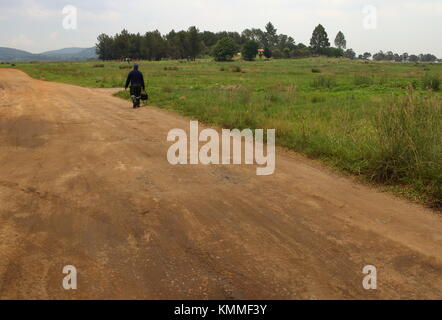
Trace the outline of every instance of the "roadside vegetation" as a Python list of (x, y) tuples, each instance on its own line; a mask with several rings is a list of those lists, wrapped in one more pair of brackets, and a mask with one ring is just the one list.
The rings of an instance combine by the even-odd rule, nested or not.
[[(324, 162), (343, 171), (358, 176), (367, 181), (385, 186), (395, 192), (435, 207), (442, 207), (442, 89), (440, 85), (442, 78), (442, 64), (378, 62), (337, 58), (319, 58), (267, 60), (259, 58), (255, 61), (216, 62), (211, 60), (140, 62), (140, 68), (146, 75), (152, 105), (171, 110), (207, 123), (225, 128), (276, 128), (278, 144)], [(124, 62), (82, 62), (76, 63), (19, 63), (14, 67), (26, 72), (34, 78), (67, 83), (90, 87), (122, 87), (130, 65)], [(117, 95), (128, 99), (128, 93), (123, 91)], [(6, 63), (0, 67), (12, 67)], [(257, 47), (250, 45), (254, 51)]]

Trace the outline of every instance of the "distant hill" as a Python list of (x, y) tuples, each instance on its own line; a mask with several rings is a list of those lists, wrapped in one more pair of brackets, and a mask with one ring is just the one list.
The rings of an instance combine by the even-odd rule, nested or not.
[(18, 49), (0, 47), (0, 61), (5, 62), (18, 62), (41, 61), (82, 61), (94, 59), (98, 58), (95, 51), (95, 47), (87, 48), (66, 48), (58, 50), (44, 52), (40, 54), (34, 54), (21, 50), (16, 50)]

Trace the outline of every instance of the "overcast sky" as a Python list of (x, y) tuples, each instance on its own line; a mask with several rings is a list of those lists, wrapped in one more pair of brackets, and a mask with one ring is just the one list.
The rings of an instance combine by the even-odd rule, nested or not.
[[(12, 47), (36, 53), (66, 47), (89, 47), (94, 45), (97, 37), (100, 33), (115, 34), (125, 28), (132, 32), (144, 32), (157, 29), (164, 33), (172, 29), (181, 30), (195, 24), (200, 30), (219, 31), (225, 30), (241, 32), (245, 28), (263, 28), (270, 20), (280, 32), (292, 36), (296, 42), (308, 44), (314, 27), (320, 23), (324, 25), (332, 43), (339, 29), (343, 31), (347, 39), (348, 47), (353, 48), (358, 54), (367, 51), (374, 53), (380, 50), (391, 50), (398, 53), (432, 53), (442, 58), (442, 0), (266, 0), (121, 0), (0, 0), (0, 47)], [(64, 30), (63, 23), (65, 16), (62, 11), (66, 5), (74, 5), (78, 10), (78, 22), (76, 30)], [(377, 19), (373, 19), (373, 8), (376, 8)]]

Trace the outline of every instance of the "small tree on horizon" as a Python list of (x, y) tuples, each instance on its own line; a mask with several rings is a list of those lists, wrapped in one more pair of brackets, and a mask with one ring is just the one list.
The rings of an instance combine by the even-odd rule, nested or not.
[(330, 43), (328, 37), (328, 36), (324, 28), (320, 23), (314, 30), (312, 36), (310, 43), (311, 46), (314, 53), (318, 53), (319, 54), (323, 52), (324, 51), (322, 50), (330, 47)]
[(232, 38), (226, 37), (221, 39), (220, 39), (214, 47), (212, 51), (212, 56), (214, 57), (215, 61), (230, 61), (238, 51), (238, 47), (234, 40)]
[(341, 31), (339, 31), (336, 37), (334, 42), (336, 47), (340, 49), (341, 49), (345, 50), (347, 46), (347, 42), (344, 35)]
[(365, 52), (363, 55), (363, 59), (367, 60), (371, 58), (372, 56), (372, 54), (368, 52)]
[(344, 54), (344, 57), (351, 59), (355, 59), (356, 55), (356, 54), (353, 49), (347, 49)]
[(241, 52), (244, 59), (244, 60), (249, 61), (253, 61), (256, 57), (258, 53), (259, 45), (256, 41), (250, 40), (244, 44), (244, 45)]

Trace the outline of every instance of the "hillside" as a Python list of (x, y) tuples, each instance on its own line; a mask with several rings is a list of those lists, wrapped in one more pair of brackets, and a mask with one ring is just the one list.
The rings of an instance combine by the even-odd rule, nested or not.
[(97, 58), (95, 51), (95, 47), (87, 48), (66, 48), (58, 50), (44, 52), (40, 54), (34, 54), (26, 51), (10, 48), (0, 47), (0, 61), (5, 62), (18, 62), (41, 61), (83, 61)]

